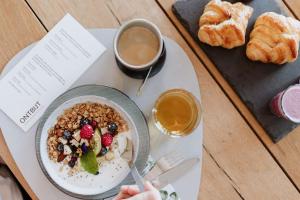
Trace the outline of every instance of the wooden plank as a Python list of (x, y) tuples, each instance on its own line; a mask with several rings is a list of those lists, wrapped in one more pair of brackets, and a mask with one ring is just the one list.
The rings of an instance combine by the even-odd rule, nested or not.
[(7, 62), (21, 49), (33, 42), (42, 37), (44, 33), (43, 28), (38, 21), (31, 12), (25, 2), (20, 1), (16, 0), (9, 1), (0, 1), (0, 62), (0, 72)]
[(50, 30), (66, 13), (70, 13), (73, 16), (82, 24), (87, 28), (95, 28), (99, 27), (104, 28), (110, 28), (118, 26), (119, 24), (118, 20), (112, 14), (107, 6), (105, 6), (105, 1), (101, 0), (100, 1), (90, 0), (84, 0), (84, 2), (81, 0), (53, 0), (49, 1), (45, 0), (40, 1), (38, 0), (26, 0), (30, 5), (40, 19), (45, 25), (48, 30)]
[(300, 18), (300, 1), (298, 0), (283, 0), (283, 1), (292, 12), (299, 20)]
[[(299, 199), (300, 197), (298, 192), (257, 138), (216, 83), (174, 27), (155, 2), (150, 0), (144, 1), (135, 1), (129, 0), (125, 2), (120, 0), (113, 0), (111, 1), (96, 1), (92, 2), (94, 7), (104, 7), (108, 5), (109, 9), (118, 20), (122, 22), (135, 17), (143, 17), (149, 19), (158, 25), (164, 34), (176, 40), (189, 56), (194, 66), (200, 82), (202, 93), (203, 106), (205, 109), (205, 134), (204, 143), (207, 152), (217, 165), (223, 174), (230, 179), (230, 183), (242, 198), (247, 199)], [(53, 10), (50, 10), (45, 1), (33, 0), (28, 1), (32, 7), (48, 29), (54, 26), (52, 20), (47, 18), (45, 13), (62, 14), (62, 9), (58, 1), (52, 1)], [(200, 194), (200, 199), (209, 199), (209, 192)], [(76, 8), (75, 17), (80, 20), (76, 13), (85, 12)], [(214, 171), (203, 171), (203, 174), (215, 174)], [(102, 27), (102, 20), (98, 20), (97, 27)], [(208, 167), (204, 164), (203, 170), (211, 169), (214, 167)], [(206, 184), (202, 186), (204, 190), (210, 184)], [(64, 4), (68, 4), (69, 2), (63, 0)], [(68, 9), (63, 12), (69, 12)], [(210, 180), (205, 180), (211, 183)]]
[[(300, 168), (298, 167), (300, 164), (299, 153), (300, 155), (300, 143), (298, 142), (300, 139), (300, 127), (296, 129), (286, 137), (282, 140), (276, 144), (273, 144), (269, 138), (264, 130), (256, 120), (252, 114), (230, 86), (205, 54), (191, 37), (189, 34), (179, 22), (172, 12), (171, 7), (175, 0), (158, 0), (161, 6), (178, 29), (189, 44), (194, 50), (197, 54), (200, 59), (204, 62), (208, 70), (222, 87), (231, 100), (246, 119), (250, 125), (255, 131), (256, 133), (278, 162), (281, 167), (286, 171), (294, 183), (300, 188)], [(287, 8), (280, 2), (282, 7), (285, 11), (289, 12)]]
[[(0, 72), (1, 72), (6, 63), (21, 49), (33, 42), (39, 39), (44, 35), (45, 31), (41, 25), (28, 7), (25, 2), (16, 0), (0, 1), (0, 67)], [(0, 129), (0, 154), (2, 158), (9, 167), (24, 188), (33, 200), (37, 198), (28, 185), (22, 174), (17, 167), (9, 151), (2, 134)]]
[(211, 155), (204, 149), (203, 152), (202, 181), (201, 179), (200, 191), (198, 197), (199, 200), (216, 200), (220, 199), (225, 200), (236, 200), (243, 199), (237, 190), (236, 187), (232, 181), (228, 180), (228, 178), (224, 172), (222, 168), (219, 167)]

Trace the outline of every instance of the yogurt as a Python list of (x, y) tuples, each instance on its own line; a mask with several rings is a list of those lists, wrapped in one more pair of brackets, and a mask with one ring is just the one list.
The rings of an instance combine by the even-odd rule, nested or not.
[(291, 121), (296, 123), (300, 123), (300, 84), (296, 84), (296, 85), (291, 86), (285, 90), (276, 95), (272, 100), (270, 104), (271, 109), (272, 111), (276, 116), (285, 118)]

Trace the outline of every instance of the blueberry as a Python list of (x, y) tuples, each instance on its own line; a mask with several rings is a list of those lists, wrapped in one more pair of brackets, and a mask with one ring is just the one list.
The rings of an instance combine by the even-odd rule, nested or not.
[(81, 147), (81, 149), (84, 155), (86, 152), (87, 154), (88, 148), (84, 142)]
[(63, 152), (64, 150), (64, 145), (61, 143), (59, 143), (57, 147), (57, 149), (59, 152)]
[(83, 127), (85, 125), (90, 124), (90, 120), (86, 118), (82, 118), (80, 121), (80, 127)]
[(72, 133), (70, 131), (66, 130), (65, 130), (63, 134), (63, 138), (67, 140), (71, 140), (72, 138)]
[(110, 122), (107, 127), (108, 131), (109, 131), (113, 133), (115, 133), (118, 129), (118, 127), (116, 123), (112, 122)]
[(107, 148), (103, 147), (102, 147), (99, 154), (100, 156), (104, 156), (108, 151)]

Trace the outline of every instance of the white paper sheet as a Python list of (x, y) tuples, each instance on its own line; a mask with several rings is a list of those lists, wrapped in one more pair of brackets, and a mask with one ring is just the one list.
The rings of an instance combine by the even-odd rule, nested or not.
[(50, 103), (57, 97), (68, 89), (101, 55), (105, 51), (105, 47), (93, 36), (76, 21), (71, 15), (67, 14), (23, 59), (0, 81), (0, 91), (1, 95), (0, 102), (0, 109), (26, 132), (41, 116)]

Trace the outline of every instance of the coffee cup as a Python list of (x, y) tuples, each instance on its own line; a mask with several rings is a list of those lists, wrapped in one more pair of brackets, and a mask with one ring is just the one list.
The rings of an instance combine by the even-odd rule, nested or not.
[(152, 66), (150, 77), (159, 72), (162, 67), (164, 63), (166, 54), (162, 35), (156, 25), (149, 21), (144, 19), (133, 19), (123, 24), (119, 29), (115, 36), (114, 41), (114, 51), (117, 63), (121, 70), (131, 77), (138, 78), (144, 78), (148, 71)]

